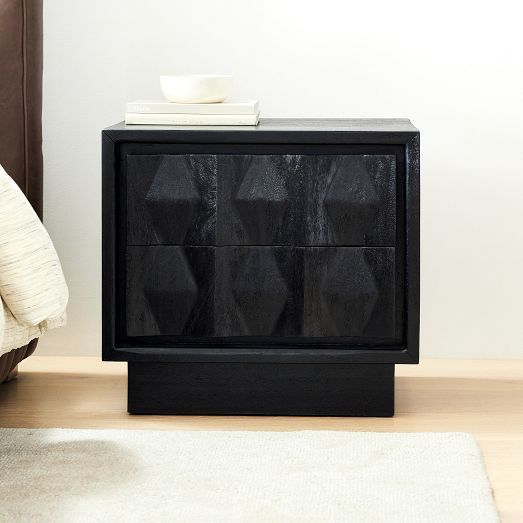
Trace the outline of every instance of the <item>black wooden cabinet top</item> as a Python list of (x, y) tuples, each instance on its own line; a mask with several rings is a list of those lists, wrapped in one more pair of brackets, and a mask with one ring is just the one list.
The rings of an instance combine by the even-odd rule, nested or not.
[(161, 143), (169, 141), (186, 142), (214, 142), (219, 138), (220, 143), (331, 143), (363, 143), (406, 144), (419, 133), (408, 119), (307, 119), (265, 118), (260, 120), (258, 126), (165, 126), (127, 125), (123, 122), (104, 129), (103, 134), (113, 141), (140, 142), (144, 141)]

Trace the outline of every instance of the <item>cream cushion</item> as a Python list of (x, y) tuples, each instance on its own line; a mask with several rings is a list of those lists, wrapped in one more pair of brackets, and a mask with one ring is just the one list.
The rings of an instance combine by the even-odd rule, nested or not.
[(37, 327), (47, 320), (61, 316), (64, 312), (68, 301), (68, 291), (59, 260), (50, 237), (31, 206), (16, 184), (0, 165), (0, 295), (14, 317), (21, 324)]
[(2, 350), (5, 330), (5, 323), (4, 310), (5, 308), (3, 304), (3, 302), (0, 298), (0, 355), (6, 352)]
[(0, 299), (0, 356), (10, 351), (26, 345), (33, 339), (39, 337), (45, 332), (50, 329), (60, 327), (66, 324), (66, 312), (52, 318), (43, 321), (36, 325), (30, 325), (18, 322), (6, 305)]

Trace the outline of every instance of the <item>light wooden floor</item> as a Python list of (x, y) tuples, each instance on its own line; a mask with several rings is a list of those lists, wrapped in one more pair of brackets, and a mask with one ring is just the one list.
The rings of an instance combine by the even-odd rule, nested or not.
[(261, 417), (129, 416), (126, 412), (126, 365), (118, 363), (102, 363), (96, 358), (62, 358), (33, 356), (21, 364), (18, 380), (0, 386), (0, 427), (49, 427), (145, 429), (236, 430), (344, 430), (367, 431), (462, 431), (472, 433), (478, 441), (483, 452), (499, 511), (504, 521), (523, 522), (523, 360), (428, 360), (417, 366), (397, 366), (396, 415), (392, 418), (307, 418)]

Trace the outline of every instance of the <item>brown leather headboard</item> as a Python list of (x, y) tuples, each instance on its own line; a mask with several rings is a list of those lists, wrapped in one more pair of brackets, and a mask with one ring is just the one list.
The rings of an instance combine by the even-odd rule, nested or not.
[(0, 0), (0, 163), (23, 190), (39, 216), (42, 217), (43, 182), (42, 137), (41, 121), (42, 109), (42, 0)]

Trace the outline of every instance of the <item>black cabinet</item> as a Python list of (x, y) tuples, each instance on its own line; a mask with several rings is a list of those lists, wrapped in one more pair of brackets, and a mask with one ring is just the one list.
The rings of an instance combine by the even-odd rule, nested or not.
[(187, 128), (136, 127), (119, 124), (103, 131), (103, 316), (103, 359), (129, 361), (129, 411), (139, 413), (295, 414), (326, 415), (392, 415), (394, 364), (418, 362), (419, 286), (419, 132), (406, 120), (262, 120), (256, 128), (201, 127)]

